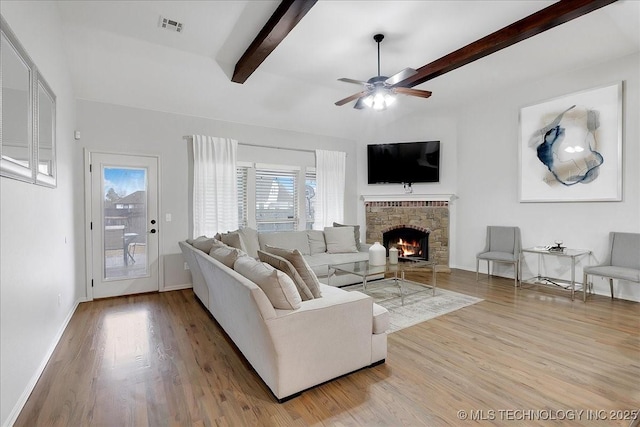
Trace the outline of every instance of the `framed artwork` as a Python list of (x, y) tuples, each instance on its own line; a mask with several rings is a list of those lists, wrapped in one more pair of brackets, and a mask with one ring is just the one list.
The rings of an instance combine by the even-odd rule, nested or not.
[(520, 113), (520, 143), (519, 147), (520, 165), (519, 196), (521, 202), (569, 202), (592, 201), (622, 201), (622, 82), (576, 93), (521, 108)]

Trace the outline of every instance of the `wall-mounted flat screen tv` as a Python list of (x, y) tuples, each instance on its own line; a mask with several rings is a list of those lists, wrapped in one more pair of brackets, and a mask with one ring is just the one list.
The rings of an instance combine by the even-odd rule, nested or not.
[(440, 141), (423, 141), (421, 142), (413, 142), (378, 144), (369, 144), (367, 148), (368, 172), (368, 184), (392, 183), (410, 183), (439, 182), (440, 156)]

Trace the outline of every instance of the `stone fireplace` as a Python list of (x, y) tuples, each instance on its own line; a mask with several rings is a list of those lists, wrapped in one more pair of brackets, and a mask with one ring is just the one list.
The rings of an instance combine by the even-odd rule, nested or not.
[[(407, 252), (419, 250), (423, 252), (420, 257), (435, 261), (441, 271), (449, 269), (449, 198), (424, 196), (408, 194), (405, 201), (395, 196), (362, 196), (365, 202), (366, 224), (366, 243), (380, 242), (388, 248), (394, 245), (400, 252), (399, 239), (403, 240), (402, 247)], [(405, 243), (406, 238), (411, 241)], [(409, 256), (419, 256), (413, 254)]]

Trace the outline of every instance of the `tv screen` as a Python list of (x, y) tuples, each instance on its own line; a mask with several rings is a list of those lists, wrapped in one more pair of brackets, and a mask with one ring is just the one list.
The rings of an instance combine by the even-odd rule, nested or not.
[(368, 166), (368, 184), (389, 183), (408, 183), (439, 182), (440, 148), (440, 141), (425, 141), (423, 142), (414, 142), (379, 144), (369, 144), (367, 152)]

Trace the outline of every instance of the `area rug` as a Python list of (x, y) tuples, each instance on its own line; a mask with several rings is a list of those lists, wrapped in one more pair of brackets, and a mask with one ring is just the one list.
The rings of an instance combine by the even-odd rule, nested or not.
[[(375, 302), (386, 308), (390, 314), (390, 325), (388, 334), (397, 331), (476, 303), (482, 301), (482, 299), (443, 289), (436, 288), (435, 297), (430, 287), (425, 291), (425, 286), (411, 281), (406, 281), (404, 286), (405, 292), (404, 305), (402, 305), (398, 287), (390, 283), (393, 279), (384, 279), (368, 283), (365, 293), (373, 298)], [(342, 289), (363, 292), (362, 284), (346, 286)]]

